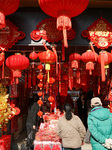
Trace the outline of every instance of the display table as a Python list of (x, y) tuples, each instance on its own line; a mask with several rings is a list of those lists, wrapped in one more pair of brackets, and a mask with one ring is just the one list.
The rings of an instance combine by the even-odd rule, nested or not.
[(43, 116), (44, 122), (45, 123), (41, 123), (38, 131), (35, 136), (34, 145), (34, 150), (61, 150), (61, 144), (60, 139), (57, 135), (57, 123), (60, 116), (61, 116), (60, 113), (56, 114), (53, 114), (47, 113)]
[(40, 141), (34, 140), (34, 150), (61, 150), (61, 143), (59, 142), (43, 141)]

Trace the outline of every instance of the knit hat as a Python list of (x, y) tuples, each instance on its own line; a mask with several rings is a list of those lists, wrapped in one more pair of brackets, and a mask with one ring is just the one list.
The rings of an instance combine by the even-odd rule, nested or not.
[(102, 103), (99, 97), (95, 97), (91, 99), (91, 107), (94, 106), (102, 105)]

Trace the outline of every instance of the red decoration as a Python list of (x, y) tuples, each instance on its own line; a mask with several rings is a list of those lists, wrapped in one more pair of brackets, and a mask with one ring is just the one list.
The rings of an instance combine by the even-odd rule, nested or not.
[(52, 77), (49, 78), (49, 83), (52, 84), (55, 82), (55, 79)]
[(2, 135), (2, 137), (0, 137), (0, 150), (11, 150), (10, 146), (11, 148), (11, 135)]
[(0, 67), (2, 65), (5, 59), (5, 55), (3, 51), (1, 54), (0, 52)]
[(5, 1), (0, 0), (0, 29), (4, 28), (5, 26), (5, 16), (8, 15), (12, 14), (13, 13), (18, 9), (20, 2), (20, 0), (3, 0)]
[(37, 145), (34, 150), (41, 150), (43, 149), (39, 146), (41, 145)]
[(42, 92), (38, 92), (38, 95), (41, 96), (42, 96)]
[(42, 88), (43, 86), (42, 82), (41, 84), (40, 82), (38, 85), (39, 88)]
[(39, 64), (37, 68), (40, 70), (44, 69), (43, 68), (43, 65), (41, 63), (40, 66)]
[(105, 69), (109, 68), (109, 65), (107, 64), (111, 63), (112, 59), (112, 54), (108, 52), (104, 51), (101, 51), (99, 56), (98, 57), (98, 61), (101, 65), (101, 69), (102, 79), (103, 83), (105, 80)]
[[(30, 53), (29, 56), (30, 59), (34, 60), (38, 58), (38, 54), (34, 51)], [(32, 67), (33, 69), (34, 67), (34, 61)]]
[(50, 50), (46, 47), (45, 43), (43, 43), (46, 50), (46, 51), (43, 52), (39, 54), (39, 58), (42, 63), (45, 63), (45, 70), (49, 71), (48, 72), (48, 83), (49, 81), (49, 76), (50, 64), (55, 62), (56, 60), (56, 54)]
[(43, 75), (41, 73), (37, 75), (37, 77), (40, 81), (41, 80), (43, 79)]
[(50, 96), (49, 96), (48, 100), (51, 102), (55, 101), (54, 100), (54, 97)]
[(94, 43), (92, 44), (96, 44), (94, 45), (98, 47), (96, 48), (104, 49), (108, 48), (112, 43), (112, 39), (111, 41), (112, 35), (112, 25), (107, 21), (101, 17), (101, 18), (96, 20), (92, 25), (82, 32), (82, 36), (89, 39), (89, 40)]
[(43, 103), (43, 102), (40, 98), (37, 103), (39, 104), (40, 107)]
[[(50, 19), (41, 20), (43, 21), (38, 23), (40, 24), (36, 25), (37, 29), (33, 30), (30, 35), (33, 40), (36, 41), (40, 40), (41, 38), (44, 39), (49, 42), (57, 42), (62, 40), (63, 38), (62, 31), (56, 29), (56, 19), (54, 18), (48, 18)], [(74, 30), (72, 29), (70, 29), (67, 33), (67, 37), (70, 41), (71, 40), (75, 37), (76, 34)]]
[(43, 113), (42, 111), (38, 111), (37, 115), (41, 117)]
[(24, 56), (19, 53), (17, 53), (14, 55), (9, 56), (6, 60), (6, 66), (10, 68), (13, 72), (13, 77), (16, 78), (21, 77), (21, 70), (22, 70), (26, 69), (29, 65), (29, 59), (28, 58)]
[(9, 21), (11, 20), (6, 20), (6, 27), (0, 30), (0, 46), (2, 46), (2, 47), (7, 49), (13, 47), (11, 46), (16, 44), (15, 43), (19, 42), (17, 41), (23, 39), (25, 37), (25, 33), (21, 31), (18, 31), (18, 27), (17, 27), (11, 22)]
[(52, 150), (61, 150), (61, 148), (57, 145), (53, 145), (53, 146)]
[(82, 57), (82, 61), (85, 62), (86, 62), (86, 70), (89, 70), (90, 76), (92, 74), (91, 70), (94, 70), (94, 63), (93, 62), (97, 61), (98, 56), (97, 53), (96, 53), (91, 50), (87, 50), (87, 52), (83, 53), (81, 59)]
[(80, 1), (74, 0), (40, 0), (38, 1), (41, 8), (45, 13), (56, 18), (57, 18), (57, 29), (62, 30), (63, 30), (63, 34), (64, 42), (65, 47), (68, 47), (67, 43), (67, 39), (66, 30), (69, 30), (71, 27), (71, 17), (77, 16), (78, 15), (82, 13), (86, 8), (88, 4), (89, 0), (84, 0)]
[(17, 107), (12, 108), (14, 109), (15, 113), (15, 115), (21, 114), (20, 113), (20, 109)]
[(76, 53), (72, 53), (69, 57), (69, 59), (71, 63), (71, 68), (78, 68), (79, 67), (78, 64), (81, 59), (81, 58), (80, 54)]

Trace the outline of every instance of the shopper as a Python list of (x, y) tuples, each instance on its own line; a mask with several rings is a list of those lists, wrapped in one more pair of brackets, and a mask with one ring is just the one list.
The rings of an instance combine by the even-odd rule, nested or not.
[(90, 137), (92, 148), (92, 150), (106, 150), (112, 148), (111, 146), (112, 142), (112, 115), (107, 108), (103, 108), (102, 105), (102, 103), (100, 99), (101, 98), (95, 97), (91, 99), (91, 105), (92, 109), (89, 114), (88, 117), (88, 126), (90, 133)]
[(38, 117), (37, 114), (39, 110), (39, 106), (37, 102), (39, 98), (37, 94), (36, 93), (33, 97), (32, 101), (30, 101), (30, 105), (28, 110), (27, 123), (26, 121), (27, 134), (28, 138), (27, 139), (27, 145), (26, 143), (27, 150), (32, 150), (33, 148), (33, 142), (35, 138), (36, 129), (38, 128), (40, 122), (39, 121), (40, 117), (39, 119), (39, 115)]
[(60, 118), (58, 122), (57, 129), (57, 134), (62, 140), (62, 144), (64, 148), (64, 150), (81, 150), (81, 146), (85, 137), (86, 131), (84, 126), (82, 122), (78, 116), (74, 115), (73, 114), (71, 111), (71, 105), (68, 103), (67, 102), (64, 106), (64, 113), (63, 117)]

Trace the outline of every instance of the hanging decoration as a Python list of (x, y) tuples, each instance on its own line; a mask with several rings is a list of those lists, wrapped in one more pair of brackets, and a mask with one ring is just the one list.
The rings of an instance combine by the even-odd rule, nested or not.
[(13, 76), (12, 80), (14, 80), (14, 78), (16, 78), (16, 82), (18, 85), (18, 78), (21, 77), (21, 70), (22, 70), (26, 69), (29, 65), (29, 59), (23, 55), (22, 55), (19, 53), (15, 53), (15, 55), (13, 55), (9, 56), (6, 60), (6, 66), (10, 68), (12, 70)]
[(89, 2), (89, 0), (83, 0), (79, 1), (75, 0), (38, 0), (38, 2), (41, 8), (44, 12), (50, 16), (57, 18), (57, 25), (56, 25), (58, 30), (63, 30), (63, 34), (64, 44), (65, 47), (68, 47), (67, 39), (67, 35), (66, 31), (71, 29), (72, 25), (71, 24), (71, 17), (74, 17), (82, 13), (86, 8)]
[[(62, 31), (58, 30), (56, 27), (56, 18), (48, 18), (47, 20), (47, 17), (44, 21), (43, 19), (41, 23), (40, 21), (38, 25), (36, 25), (36, 28), (38, 29), (33, 30), (30, 35), (32, 40), (37, 41), (39, 41), (41, 38), (49, 42), (58, 42), (62, 40), (63, 38)], [(71, 30), (68, 30), (67, 35), (67, 39), (69, 40), (73, 40), (71, 39), (75, 38), (76, 33), (75, 32), (73, 29), (69, 29)]]
[[(39, 105), (39, 112), (36, 114), (41, 117), (43, 113), (40, 111), (41, 107), (41, 106), (43, 103), (42, 98), (41, 98), (44, 93), (42, 92), (43, 84), (43, 80), (42, 82), (43, 78), (42, 72), (43, 68), (43, 65), (41, 64), (37, 66), (39, 67), (36, 68), (38, 68), (40, 73), (39, 73), (37, 77), (39, 80), (38, 88), (39, 87), (40, 88), (38, 93), (39, 99), (37, 102)], [(43, 95), (43, 97), (44, 97), (44, 96)]]
[(86, 29), (88, 30), (84, 30), (82, 33), (82, 35), (84, 38), (88, 38), (88, 40), (89, 40), (98, 48), (103, 49), (107, 49), (112, 43), (111, 36), (112, 38), (112, 25), (105, 19), (101, 17), (102, 18), (97, 19), (92, 25), (89, 25), (91, 26)]
[(106, 70), (106, 72), (109, 67), (109, 63), (111, 63), (112, 61), (112, 54), (108, 52), (102, 50), (101, 52), (100, 50), (100, 55), (98, 57), (98, 61), (101, 65), (101, 69), (102, 81), (103, 83), (105, 80), (105, 73), (108, 74), (104, 71)]
[(38, 57), (38, 55), (35, 51), (33, 47), (33, 52), (30, 53), (29, 56), (30, 59), (33, 60), (32, 64), (32, 68), (34, 68), (34, 59), (35, 61)]
[(6, 27), (0, 30), (0, 47), (1, 45), (4, 49), (5, 47), (7, 51), (9, 47), (10, 49), (12, 46), (13, 45), (19, 41), (17, 40), (21, 40), (25, 37), (25, 33), (21, 31), (18, 31), (18, 27), (17, 27), (11, 22), (9, 21), (11, 20), (6, 20)]
[[(57, 29), (56, 26), (56, 18), (50, 18), (48, 19), (42, 20), (42, 22), (40, 22), (37, 26), (36, 25), (37, 29), (33, 30), (30, 35), (32, 40), (37, 41), (39, 41), (41, 38), (49, 42), (55, 42), (62, 41), (62, 60), (65, 60), (65, 57), (63, 43), (63, 36), (62, 31)], [(75, 31), (71, 28), (71, 29), (67, 31), (67, 39), (70, 40), (74, 39), (76, 35)]]
[(87, 50), (87, 52), (83, 53), (81, 57), (81, 60), (86, 63), (86, 70), (89, 70), (90, 76), (92, 74), (92, 70), (94, 70), (94, 62), (97, 61), (98, 56), (99, 55), (91, 50)]
[(9, 15), (13, 13), (18, 9), (20, 2), (20, 0), (0, 0), (0, 29), (5, 28), (6, 27), (5, 18), (6, 15)]
[(71, 67), (72, 69), (77, 68), (79, 67), (79, 63), (81, 59), (81, 58), (80, 54), (76, 53), (72, 53), (69, 57), (69, 60), (71, 64)]
[(48, 75), (47, 79), (47, 82), (49, 82), (49, 76), (50, 64), (54, 63), (55, 61), (56, 63), (56, 54), (50, 50), (46, 47), (45, 43), (43, 43), (46, 50), (46, 51), (43, 52), (39, 54), (39, 58), (42, 63), (45, 63), (45, 69), (47, 72), (47, 77)]

